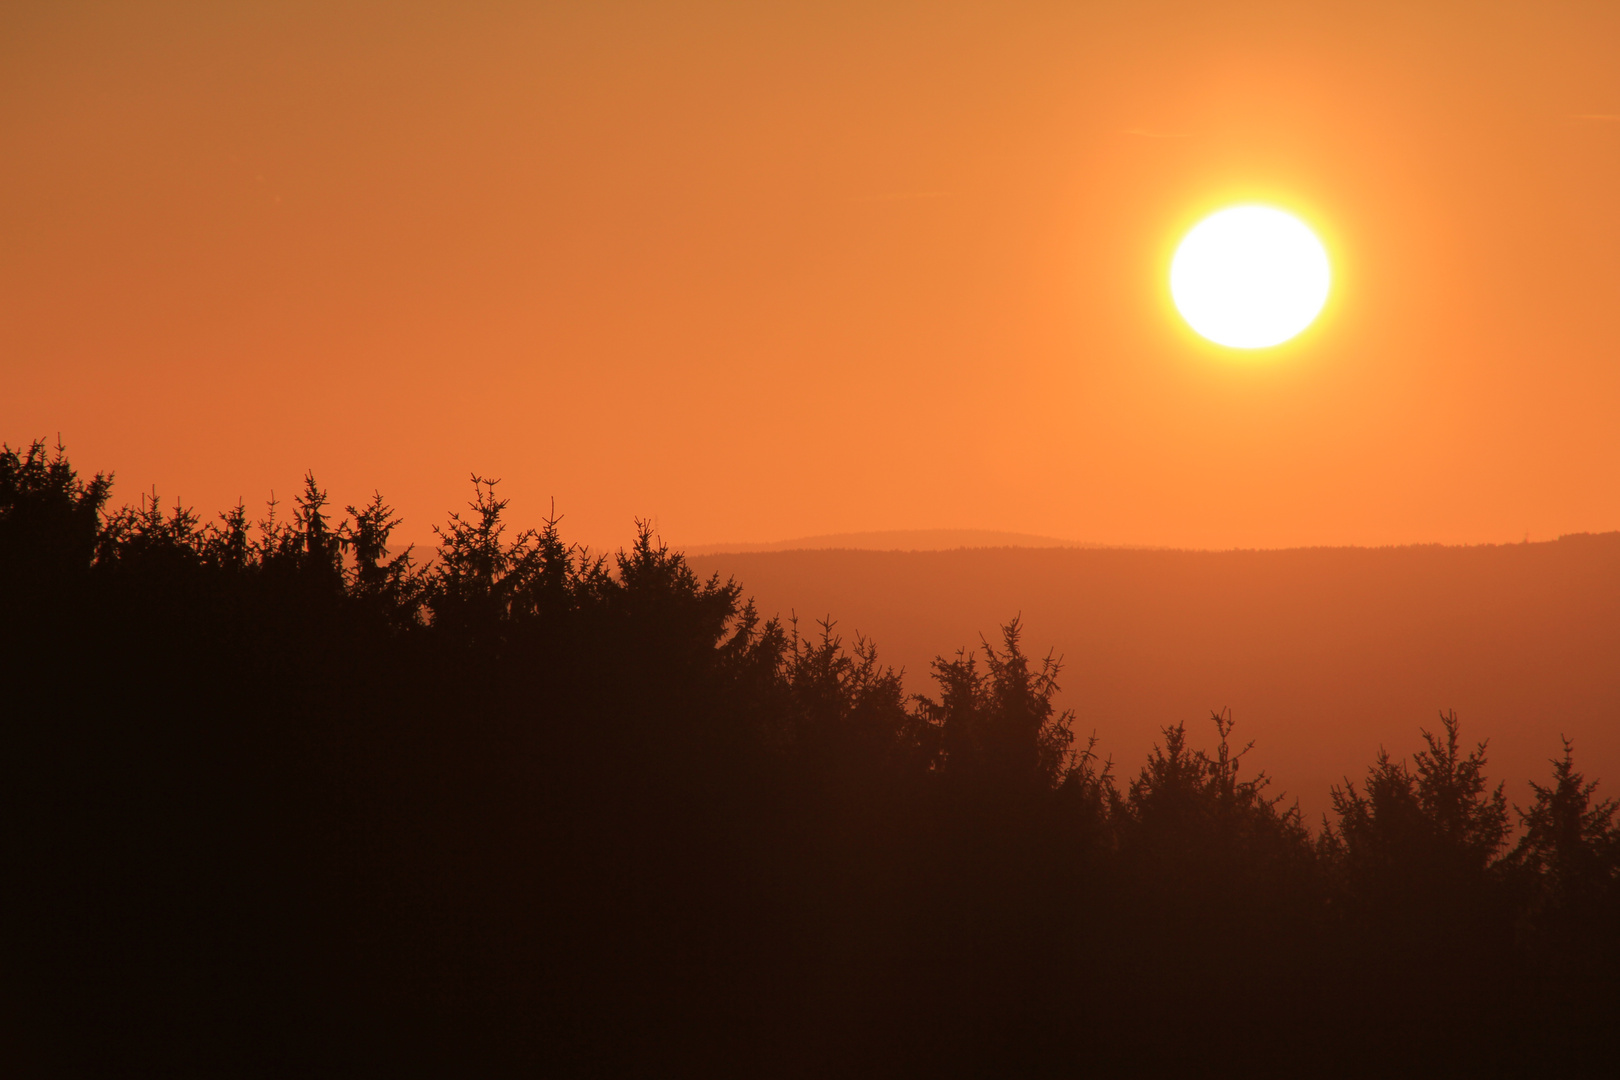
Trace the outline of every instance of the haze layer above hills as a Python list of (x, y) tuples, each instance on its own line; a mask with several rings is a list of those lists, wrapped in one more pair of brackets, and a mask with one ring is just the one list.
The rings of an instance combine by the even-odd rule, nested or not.
[(1099, 750), (1134, 770), (1164, 725), (1186, 720), (1198, 743), (1208, 742), (1210, 710), (1231, 707), (1242, 739), (1258, 741), (1252, 758), (1315, 819), (1326, 807), (1330, 785), (1361, 776), (1382, 745), (1400, 759), (1419, 747), (1419, 727), (1435, 728), (1440, 709), (1457, 709), (1469, 740), (1490, 738), (1490, 775), (1507, 781), (1510, 801), (1527, 802), (1526, 778), (1544, 779), (1562, 733), (1575, 740), (1577, 767), (1604, 781), (1599, 793), (1620, 792), (1620, 533), (1564, 537), (1554, 542), (1465, 547), (1335, 548), (1220, 552), (1016, 547), (898, 551), (837, 549), (692, 554), (699, 572), (736, 576), (765, 614), (798, 615), (802, 632), (830, 614), (840, 634), (874, 639), (885, 662), (905, 669), (908, 689), (924, 690), (932, 657), (997, 635), (997, 626), (1018, 614), (1029, 653), (1057, 652), (1064, 658), (1063, 701), (1077, 712), (1076, 731), (1099, 733)]

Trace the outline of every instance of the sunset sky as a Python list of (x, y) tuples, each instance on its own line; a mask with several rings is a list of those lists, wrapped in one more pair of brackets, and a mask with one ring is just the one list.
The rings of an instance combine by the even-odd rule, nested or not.
[[(500, 477), (520, 523), (536, 522), (555, 495), (569, 538), (617, 546), (640, 515), (678, 545), (889, 529), (990, 528), (1091, 542), (1206, 547), (1505, 541), (1620, 528), (1620, 20), (1618, 3), (862, 3), (746, 4), (78, 3), (14, 0), (0, 10), (0, 440), (62, 437), (80, 467), (117, 469), (121, 500), (155, 487), (204, 511), (291, 494), (307, 468), (344, 504), (383, 491), (417, 540), (469, 495), (468, 472)], [(1246, 200), (1269, 202), (1310, 223), (1331, 256), (1335, 288), (1317, 325), (1277, 350), (1239, 354), (1197, 340), (1169, 304), (1168, 261), (1181, 235), (1208, 212)]]

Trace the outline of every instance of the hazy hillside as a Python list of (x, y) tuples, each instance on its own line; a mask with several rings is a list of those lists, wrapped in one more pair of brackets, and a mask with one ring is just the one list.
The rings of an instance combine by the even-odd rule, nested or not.
[(843, 634), (872, 636), (889, 662), (905, 667), (909, 686), (921, 688), (932, 656), (973, 641), (1013, 614), (1023, 614), (1030, 649), (1055, 648), (1065, 658), (1064, 700), (1078, 712), (1080, 730), (1097, 729), (1103, 749), (1130, 765), (1139, 760), (1161, 724), (1189, 720), (1202, 737), (1209, 709), (1231, 706), (1243, 735), (1259, 740), (1254, 758), (1314, 816), (1325, 807), (1328, 787), (1348, 771), (1358, 778), (1381, 744), (1399, 758), (1418, 747), (1418, 726), (1434, 726), (1438, 708), (1457, 708), (1470, 737), (1491, 739), (1492, 774), (1509, 781), (1509, 798), (1525, 802), (1524, 777), (1543, 777), (1561, 732), (1575, 739), (1579, 765), (1620, 795), (1620, 532), (1519, 545), (1211, 552), (1010, 548), (938, 551), (807, 551), (698, 555), (691, 560), (700, 571), (736, 575), (765, 612), (797, 613), (805, 624), (831, 613)]

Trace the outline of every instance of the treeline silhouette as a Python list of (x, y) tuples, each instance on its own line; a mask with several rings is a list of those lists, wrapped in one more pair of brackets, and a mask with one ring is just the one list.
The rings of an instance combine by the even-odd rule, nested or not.
[(0, 451), (0, 708), (4, 721), (4, 1039), (21, 1075), (178, 1074), (906, 1075), (1341, 1074), (1578, 1075), (1611, 1057), (1620, 991), (1620, 838), (1615, 805), (1577, 772), (1568, 743), (1517, 807), (1447, 712), (1409, 765), (1384, 755), (1332, 793), (1333, 816), (1314, 829), (1245, 762), (1228, 713), (1195, 731), (1175, 725), (1134, 773), (1099, 759), (1055, 702), (1060, 664), (1026, 653), (1015, 618), (992, 640), (935, 661), (933, 696), (909, 696), (869, 642), (760, 615), (735, 582), (700, 578), (643, 523), (631, 547), (608, 557), (566, 543), (555, 516), (536, 531), (510, 532), (495, 482), (474, 477), (474, 502), (439, 529), (431, 559), (389, 545), (398, 520), (381, 498), (337, 512), (315, 481), (255, 522), (241, 505), (210, 522), (153, 498), (110, 510), (111, 477), (81, 478), (62, 451), (39, 443)]

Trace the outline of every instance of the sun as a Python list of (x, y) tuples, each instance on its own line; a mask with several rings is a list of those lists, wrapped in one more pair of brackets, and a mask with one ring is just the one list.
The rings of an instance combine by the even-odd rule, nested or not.
[(1261, 205), (1240, 205), (1221, 210), (1198, 223), (1181, 242), (1170, 265), (1170, 290), (1175, 306), (1194, 331), (1212, 342), (1235, 349), (1262, 349), (1278, 345), (1298, 335), (1314, 321), (1327, 300), (1331, 276), (1327, 252), (1305, 223), (1284, 211)]

